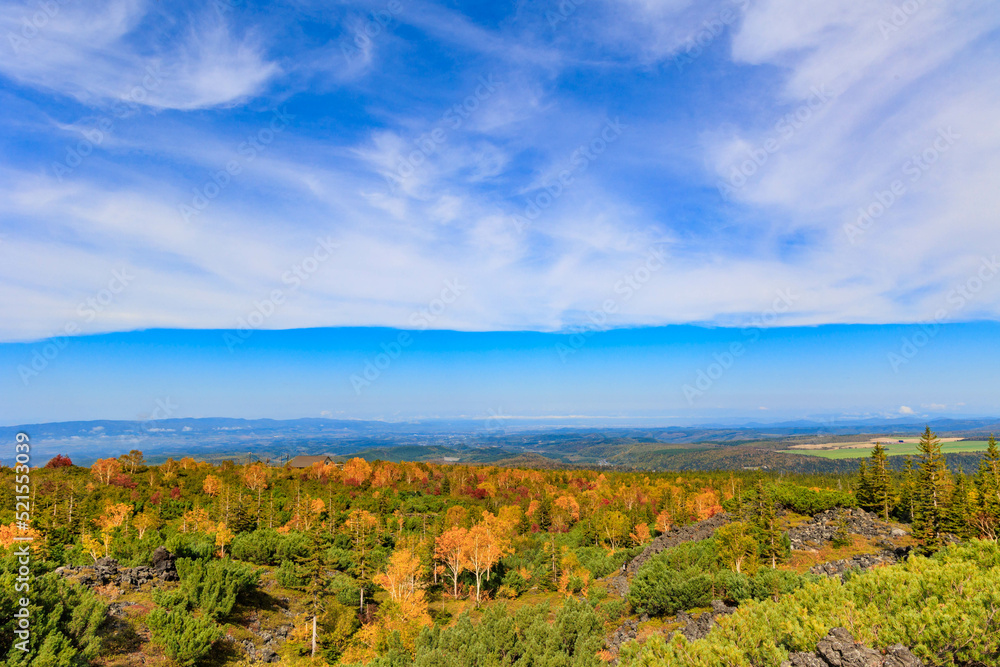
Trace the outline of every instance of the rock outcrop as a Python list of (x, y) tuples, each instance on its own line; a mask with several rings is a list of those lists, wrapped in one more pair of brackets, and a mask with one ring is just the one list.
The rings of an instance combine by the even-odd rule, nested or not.
[(677, 621), (684, 624), (680, 629), (668, 634), (667, 641), (671, 639), (675, 633), (680, 632), (689, 642), (705, 638), (716, 624), (716, 619), (720, 616), (730, 614), (736, 611), (736, 607), (730, 607), (720, 600), (712, 600), (711, 605), (713, 610), (704, 612), (696, 617), (682, 611), (676, 615)]
[(833, 539), (843, 526), (847, 533), (874, 539), (887, 539), (893, 535), (892, 527), (881, 521), (874, 515), (862, 509), (832, 509), (817, 514), (807, 523), (787, 530), (792, 550), (806, 550), (817, 549)]
[(179, 580), (174, 556), (162, 546), (153, 551), (152, 566), (139, 566), (131, 568), (121, 568), (117, 560), (109, 557), (98, 559), (93, 566), (63, 566), (54, 571), (64, 577), (76, 576), (81, 585), (91, 587), (114, 584), (124, 588), (138, 588), (150, 582)]
[(885, 654), (856, 642), (850, 632), (843, 628), (832, 628), (824, 639), (819, 640), (815, 653), (799, 652), (791, 654), (788, 660), (782, 663), (782, 667), (922, 667), (922, 662), (907, 648), (897, 644), (888, 648)]
[(843, 578), (845, 573), (852, 570), (867, 570), (875, 567), (894, 564), (908, 557), (911, 551), (911, 547), (898, 547), (890, 549), (886, 549), (877, 553), (856, 555), (850, 558), (824, 563), (809, 568), (809, 573)]
[(626, 619), (606, 640), (607, 649), (612, 655), (617, 656), (622, 645), (630, 641), (635, 639), (637, 635), (638, 623), (637, 619)]

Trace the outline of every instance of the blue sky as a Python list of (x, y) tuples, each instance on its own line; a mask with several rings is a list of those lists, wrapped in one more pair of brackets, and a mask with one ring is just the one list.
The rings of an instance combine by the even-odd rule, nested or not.
[[(1000, 6), (986, 0), (946, 3), (764, 0), (680, 1), (605, 0), (524, 3), (286, 2), (5, 2), (0, 10), (0, 345), (11, 395), (4, 421), (139, 415), (136, 400), (188, 385), (187, 414), (290, 416), (345, 411), (359, 417), (463, 414), (509, 406), (514, 412), (663, 413), (845, 410), (854, 413), (947, 408), (992, 411), (958, 379), (972, 352), (994, 345), (1000, 301), (997, 273), (1000, 154)], [(772, 384), (716, 386), (692, 405), (678, 389), (711, 361), (719, 326), (732, 335), (757, 324), (778, 331), (739, 361), (747, 370), (767, 361)], [(383, 331), (366, 327), (416, 329), (425, 341), (449, 341), (464, 353), (413, 348), (401, 371), (366, 395), (338, 399), (359, 353), (377, 354)], [(557, 337), (586, 329), (640, 329), (691, 343), (643, 342), (576, 355), (544, 379), (522, 341), (533, 332)], [(912, 361), (943, 372), (941, 396), (901, 378), (885, 359), (920, 323), (982, 323), (944, 327)], [(191, 330), (253, 332), (227, 360), (269, 343), (244, 365), (201, 364), (205, 348)], [(331, 334), (339, 342), (315, 349), (333, 375), (328, 405), (314, 395), (321, 383), (298, 329), (358, 327)], [(304, 364), (284, 406), (263, 383), (231, 384), (260, 363), (275, 375)], [(38, 378), (21, 373), (48, 336), (80, 336)], [(781, 392), (783, 387), (813, 386), (795, 370), (822, 364), (851, 369), (831, 390)], [(615, 383), (623, 367), (649, 377), (648, 355), (671, 358), (668, 382)], [(115, 333), (157, 329), (127, 339), (137, 355), (127, 367), (117, 365)], [(472, 380), (492, 363), (503, 369), (494, 392)], [(174, 339), (176, 356), (167, 364), (160, 353)], [(878, 384), (854, 393), (855, 376)], [(86, 388), (98, 376), (105, 384), (92, 397)], [(432, 330), (464, 332), (439, 340)]]
[(86, 336), (0, 346), (0, 364), (18, 371), (0, 376), (0, 392), (6, 397), (2, 419), (5, 424), (100, 418), (127, 419), (212, 416), (290, 418), (306, 416), (390, 420), (461, 418), (474, 420), (583, 416), (598, 418), (594, 423), (629, 425), (653, 418), (664, 424), (768, 422), (792, 419), (932, 418), (993, 415), (1000, 396), (1000, 360), (982, 349), (1000, 335), (997, 323), (919, 325), (828, 325), (816, 327), (706, 328), (683, 325), (570, 333), (417, 331), (382, 328), (328, 328), (254, 332), (242, 339), (233, 330), (159, 330)]

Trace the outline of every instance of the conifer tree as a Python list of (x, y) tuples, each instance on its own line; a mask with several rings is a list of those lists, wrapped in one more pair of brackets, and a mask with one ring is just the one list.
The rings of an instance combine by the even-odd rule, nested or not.
[(785, 558), (787, 549), (783, 539), (784, 535), (778, 524), (778, 516), (775, 501), (768, 488), (764, 483), (762, 479), (757, 482), (756, 497), (753, 507), (752, 523), (755, 529), (756, 537), (760, 551), (760, 555), (763, 560), (770, 560), (772, 569), (776, 568), (777, 562)]
[(886, 451), (880, 442), (876, 442), (871, 454), (871, 466), (868, 476), (868, 487), (870, 492), (872, 504), (882, 516), (883, 520), (888, 521), (890, 509), (892, 505), (892, 488), (890, 476), (887, 467)]
[(900, 488), (899, 511), (906, 522), (911, 523), (914, 521), (914, 498), (915, 478), (912, 458), (906, 455), (904, 463), (902, 481)]
[(859, 506), (866, 509), (872, 509), (874, 505), (874, 498), (871, 481), (871, 476), (869, 472), (866, 459), (862, 458), (859, 462), (858, 479), (856, 489), (856, 496)]
[(945, 519), (945, 529), (960, 538), (965, 538), (969, 536), (972, 517), (972, 508), (969, 498), (969, 488), (964, 474), (955, 474), (955, 482), (950, 496)]
[(298, 560), (306, 581), (306, 592), (309, 597), (307, 607), (312, 619), (311, 655), (315, 656), (317, 649), (317, 633), (318, 619), (325, 611), (324, 593), (326, 589), (326, 577), (322, 536), (320, 530), (313, 530), (311, 536), (308, 552)]
[(918, 445), (919, 457), (919, 465), (913, 499), (914, 512), (913, 535), (921, 541), (924, 551), (931, 552), (936, 551), (943, 544), (943, 534), (946, 530), (949, 478), (948, 471), (942, 451), (940, 441), (927, 425)]
[(977, 493), (977, 504), (975, 516), (975, 524), (982, 536), (991, 539), (996, 540), (1000, 526), (1000, 450), (992, 433), (988, 442), (987, 450), (980, 462), (979, 468), (975, 481), (975, 485)]

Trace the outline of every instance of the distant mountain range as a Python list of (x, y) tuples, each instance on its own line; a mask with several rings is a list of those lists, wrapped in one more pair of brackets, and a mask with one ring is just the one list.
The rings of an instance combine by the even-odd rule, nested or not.
[[(43, 423), (0, 428), (0, 439), (11, 443), (19, 430), (30, 434), (35, 466), (58, 454), (68, 455), (78, 465), (88, 465), (98, 458), (121, 455), (132, 449), (142, 449), (150, 463), (187, 456), (214, 461), (259, 459), (277, 463), (298, 454), (360, 455), (368, 459), (461, 461), (471, 463), (603, 466), (658, 469), (760, 467), (796, 470), (838, 470), (856, 467), (855, 463), (780, 453), (791, 444), (826, 441), (853, 436), (919, 435), (926, 423), (900, 419), (870, 419), (828, 422), (801, 420), (770, 424), (749, 423), (737, 425), (596, 427), (584, 425), (585, 419), (569, 417), (549, 420), (525, 419), (462, 419), (395, 422), (307, 418), (288, 420), (220, 418), (180, 418), (144, 421), (105, 420)], [(981, 437), (1000, 430), (1000, 418), (981, 419), (942, 419), (926, 422), (942, 437)], [(6, 458), (0, 449), (0, 463)]]

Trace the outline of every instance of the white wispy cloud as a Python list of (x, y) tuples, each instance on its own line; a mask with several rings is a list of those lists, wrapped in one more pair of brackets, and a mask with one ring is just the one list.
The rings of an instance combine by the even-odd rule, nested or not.
[[(80, 101), (92, 109), (76, 119), (17, 122), (38, 154), (0, 157), (1, 307), (0, 340), (31, 339), (55, 333), (124, 266), (137, 278), (81, 330), (95, 332), (156, 326), (231, 328), (273, 289), (288, 289), (281, 276), (311, 252), (318, 237), (337, 239), (341, 251), (306, 280), (264, 326), (271, 328), (352, 325), (411, 326), (412, 316), (436, 297), (447, 279), (468, 287), (433, 323), (434, 328), (556, 330), (588, 323), (611, 303), (604, 327), (692, 322), (741, 326), (770, 312), (781, 292), (795, 296), (767, 325), (923, 321), (945, 308), (947, 320), (1000, 317), (1000, 280), (989, 282), (958, 307), (947, 298), (1000, 249), (998, 174), (1000, 170), (1000, 91), (994, 84), (998, 58), (988, 43), (1000, 26), (1000, 14), (989, 3), (925, 4), (897, 27), (890, 3), (829, 2), (809, 8), (787, 0), (666, 4), (629, 1), (582, 5), (556, 24), (525, 6), (512, 21), (490, 28), (449, 8), (407, 5), (393, 26), (356, 53), (353, 68), (343, 58), (341, 43), (378, 5), (347, 13), (331, 39), (273, 56), (280, 29), (235, 25), (231, 14), (178, 15), (168, 40), (151, 28), (152, 4), (121, 0), (98, 10), (67, 4), (12, 57), (0, 59), (0, 74), (18, 84)], [(709, 84), (692, 83), (668, 64), (704, 29), (718, 69), (728, 67), (736, 90), (713, 93), (731, 108), (703, 102), (684, 119), (670, 105)], [(158, 80), (136, 102), (155, 112), (122, 119), (72, 176), (60, 181), (50, 168), (107, 107), (151, 74)], [(290, 101), (269, 89), (288, 83), (307, 96), (309, 73), (331, 77), (321, 91), (291, 112), (300, 117), (249, 160), (239, 146), (268, 126), (270, 112), (234, 120), (225, 109), (252, 98), (256, 109)], [(442, 89), (409, 72), (414, 32), (467, 58)], [(185, 217), (180, 209), (233, 159), (241, 171), (204, 210)], [(591, 159), (579, 155), (619, 113), (628, 129)], [(849, 227), (899, 180), (904, 188), (872, 223), (852, 234)], [(443, 120), (447, 111), (475, 96), (483, 76), (496, 83), (455, 126)], [(31, 4), (7, 4), (0, 12), (0, 34), (16, 30)], [(763, 150), (766, 158), (738, 185), (728, 179)], [(327, 92), (337, 89), (358, 106), (327, 108)], [(550, 198), (524, 227), (516, 220), (546, 192)], [(592, 91), (630, 77), (618, 93), (601, 98)], [(421, 156), (414, 153), (436, 128), (444, 137)], [(937, 154), (927, 169), (907, 164), (927, 150)], [(642, 269), (653, 249), (663, 254), (654, 271)], [(570, 83), (592, 75), (580, 93)], [(565, 172), (572, 180), (552, 193)]]
[(144, 21), (164, 21), (146, 0), (115, 0), (101, 7), (89, 3), (53, 2), (42, 6), (28, 2), (6, 2), (0, 12), (0, 34), (6, 35), (5, 54), (0, 60), (0, 73), (26, 85), (73, 97), (86, 104), (103, 105), (122, 103), (160, 109), (201, 109), (234, 104), (260, 92), (280, 70), (277, 64), (269, 61), (252, 34), (236, 37), (221, 13), (207, 8), (196, 15), (172, 19), (184, 26), (171, 35), (150, 40)]

